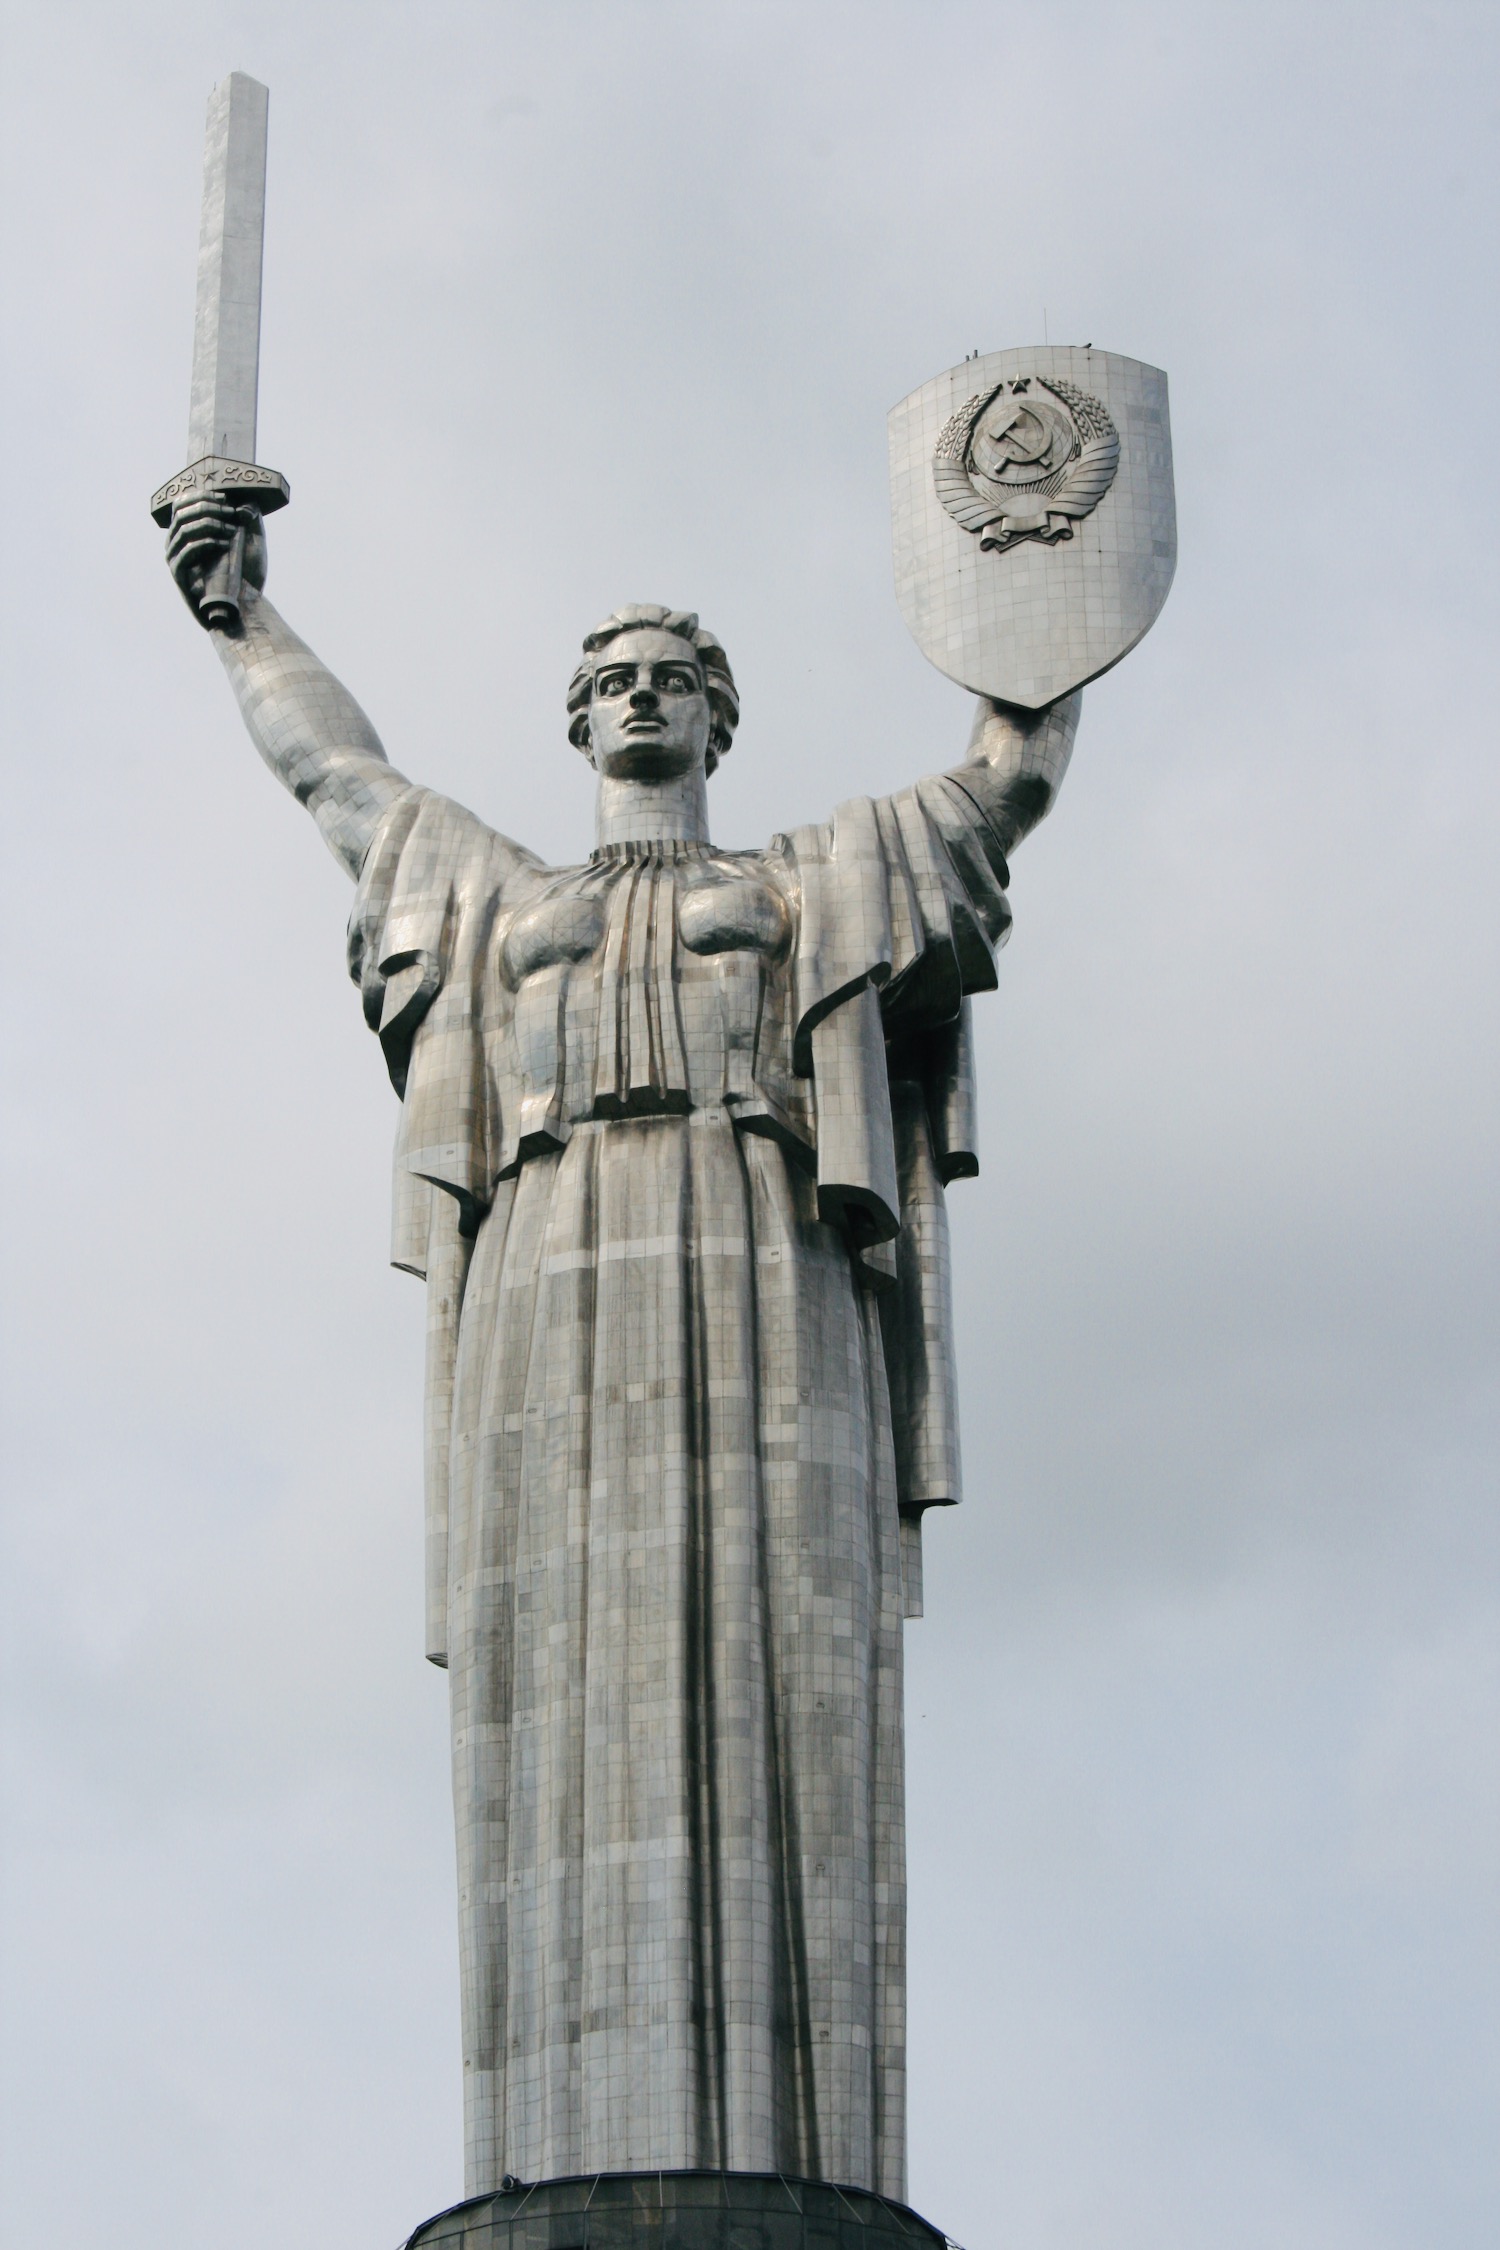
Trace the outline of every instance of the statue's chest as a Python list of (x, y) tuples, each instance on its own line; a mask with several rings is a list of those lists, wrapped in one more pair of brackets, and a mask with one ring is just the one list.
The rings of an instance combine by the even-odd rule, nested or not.
[(791, 934), (791, 910), (782, 889), (742, 861), (704, 857), (680, 862), (645, 859), (609, 864), (553, 885), (505, 918), (498, 933), (501, 970), (510, 989), (519, 991), (530, 978), (546, 970), (586, 963), (658, 963), (667, 952), (698, 958), (744, 951), (771, 959), (785, 953)]
[(522, 1100), (532, 1104), (544, 1093), (568, 1120), (674, 1112), (747, 1096), (755, 1076), (781, 1048), (795, 908), (786, 890), (758, 855), (715, 855), (696, 846), (628, 852), (554, 879), (503, 917), (495, 935), (497, 967), (512, 1001), (505, 1044)]

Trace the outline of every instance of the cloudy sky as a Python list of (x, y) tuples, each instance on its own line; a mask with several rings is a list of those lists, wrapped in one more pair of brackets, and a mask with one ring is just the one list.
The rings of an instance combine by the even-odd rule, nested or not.
[(1500, 18), (1492, 6), (836, 0), (358, 0), (9, 0), (5, 137), (6, 1320), (6, 2240), (381, 2250), (461, 2191), (455, 1945), (443, 1679), (420, 1660), (420, 1289), (384, 1266), (392, 1098), (341, 967), (346, 879), (252, 755), (210, 651), (167, 582), (145, 500), (183, 457), (204, 98), (236, 66), (272, 87), (261, 447), (296, 493), (271, 542), (277, 602), (368, 706), (396, 762), (561, 860), (587, 845), (590, 776), (564, 740), (563, 692), (580, 633), (623, 598), (696, 606), (732, 653), (746, 718), (712, 796), (717, 835), (742, 844), (954, 761), (970, 708), (908, 640), (891, 589), (883, 418), (891, 403), (974, 348), (1087, 339), (1170, 371), (1181, 525), (1178, 584), (1149, 641), (1092, 691), (1060, 809), (1017, 858), (1015, 936), (982, 1019), (983, 1177), (954, 1189), (968, 1503), (929, 1532), (928, 1619), (910, 1629), (912, 2201), (975, 2250), (1488, 2250), (1497, 2222), (1497, 949), (1495, 200)]

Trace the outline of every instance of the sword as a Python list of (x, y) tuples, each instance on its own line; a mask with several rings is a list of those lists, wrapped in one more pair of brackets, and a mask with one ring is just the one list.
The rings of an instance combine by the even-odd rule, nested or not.
[[(238, 502), (264, 514), (286, 505), (291, 494), (284, 476), (255, 462), (268, 107), (268, 88), (243, 73), (233, 72), (213, 91), (208, 104), (187, 466), (152, 496), (150, 513), (160, 526), (168, 527), (176, 504), (205, 495)], [(238, 626), (246, 536), (243, 527), (206, 579), (197, 610), (206, 629)]]

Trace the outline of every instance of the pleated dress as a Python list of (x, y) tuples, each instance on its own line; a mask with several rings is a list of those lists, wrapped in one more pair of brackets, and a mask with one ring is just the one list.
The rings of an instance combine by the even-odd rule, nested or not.
[(597, 2170), (705, 2168), (785, 2172), (905, 2195), (902, 1618), (919, 1608), (921, 1512), (959, 1497), (943, 1184), (974, 1168), (966, 994), (994, 983), (993, 952), (1008, 928), (1004, 861), (971, 767), (747, 853), (648, 840), (551, 869), (446, 799), (415, 788), (388, 809), (364, 869), (351, 928), (351, 963), (401, 1096), (394, 1256), (428, 1279), (429, 1654), (450, 1670), (462, 1960), (467, 2192)]

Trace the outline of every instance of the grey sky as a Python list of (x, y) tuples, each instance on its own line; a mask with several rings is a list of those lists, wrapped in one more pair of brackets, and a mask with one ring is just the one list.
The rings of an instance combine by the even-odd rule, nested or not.
[(237, 66), (273, 93), (260, 448), (295, 493), (270, 533), (276, 601), (369, 708), (396, 762), (558, 859), (588, 838), (589, 771), (566, 743), (562, 697), (581, 632), (625, 598), (695, 605), (732, 655), (745, 721), (711, 795), (717, 835), (741, 844), (954, 761), (970, 709), (909, 642), (890, 585), (883, 418), (891, 402), (974, 347), (1086, 339), (1169, 369), (1183, 555), (1164, 617), (1127, 664), (1092, 689), (1060, 809), (1018, 856), (1001, 992), (981, 1008), (983, 1178), (954, 1189), (968, 1503), (929, 1529), (928, 1619), (909, 1630), (914, 2201), (973, 2250), (1480, 2250), (1497, 2225), (1496, 927), (1495, 198), (1500, 20), (1491, 6), (588, 4), (11, 4), (6, 62), (7, 797), (7, 2240), (382, 2246), (459, 2191), (459, 2090), (443, 1680), (420, 1661), (420, 1290), (383, 1265), (392, 1098), (341, 964), (346, 880), (253, 757), (209, 650), (170, 589), (144, 505), (183, 448), (204, 99)]

